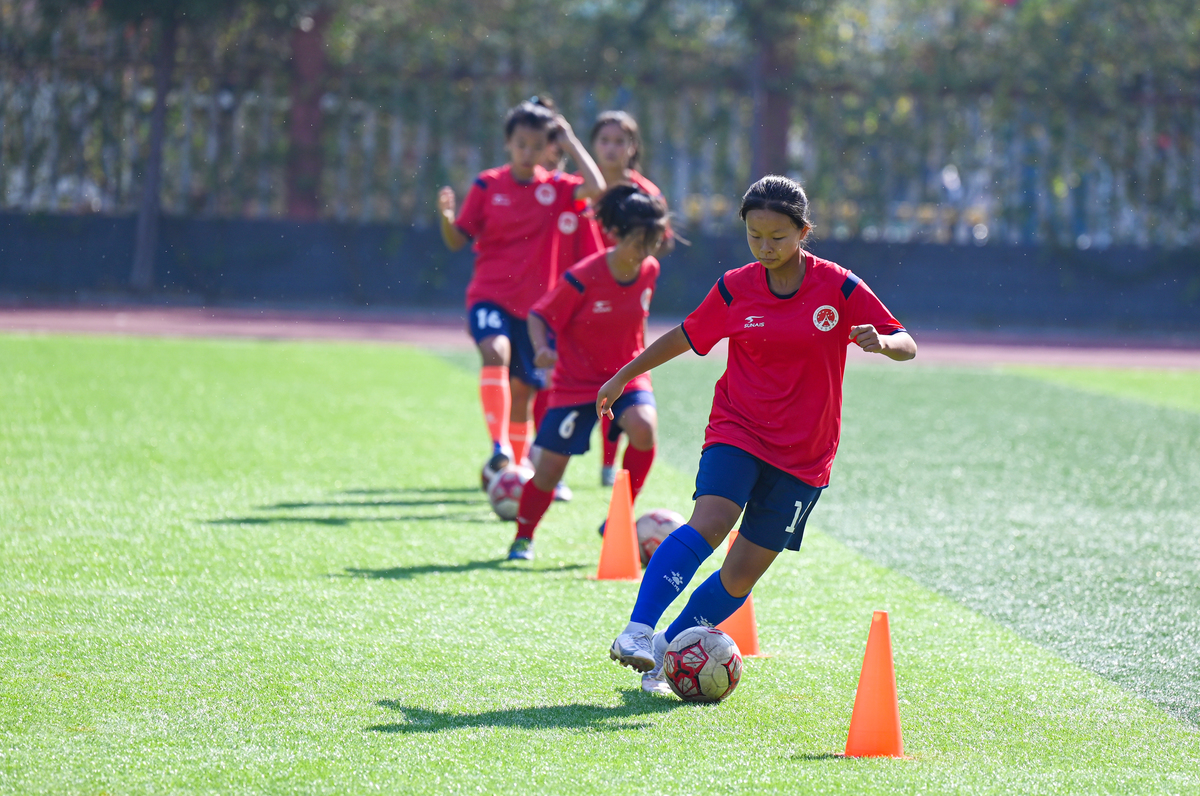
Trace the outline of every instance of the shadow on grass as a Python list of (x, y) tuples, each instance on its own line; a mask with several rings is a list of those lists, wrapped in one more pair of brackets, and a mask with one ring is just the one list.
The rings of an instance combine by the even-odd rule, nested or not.
[(429, 498), (406, 500), (367, 500), (356, 502), (343, 501), (339, 502), (285, 502), (259, 507), (259, 510), (276, 510), (322, 508), (358, 508), (414, 506), (457, 505), (470, 505), (483, 507), (488, 505), (486, 497), (480, 491), (478, 499), (458, 498)]
[[(583, 564), (572, 564), (546, 569), (531, 569), (522, 562), (510, 562), (506, 559), (471, 561), (459, 564), (428, 564), (378, 569), (345, 568), (345, 574), (337, 577), (376, 579), (407, 580), (419, 575), (436, 574), (453, 574), (488, 569), (514, 572), (543, 574), (550, 572), (573, 570), (585, 568)], [(504, 566), (511, 563), (513, 566)]]
[(495, 524), (499, 521), (492, 515), (473, 512), (459, 512), (442, 514), (422, 515), (366, 516), (332, 516), (322, 517), (280, 516), (234, 517), (206, 521), (210, 525), (248, 525), (293, 524), (313, 524), (331, 526), (345, 526), (357, 523), (372, 523), (441, 520), (452, 520), (458, 522), (489, 524)]
[(798, 753), (790, 757), (791, 760), (809, 762), (813, 762), (837, 760), (852, 760), (856, 758), (846, 758), (844, 755), (832, 752), (827, 752), (823, 753)]
[(356, 489), (342, 490), (339, 494), (366, 496), (377, 495), (395, 495), (408, 493), (425, 494), (461, 494), (472, 493), (482, 495), (482, 490), (477, 487), (465, 487), (419, 488), (364, 489)]
[(650, 721), (606, 723), (611, 720), (631, 718), (665, 713), (688, 705), (682, 701), (645, 694), (638, 689), (621, 691), (622, 705), (616, 707), (575, 703), (567, 705), (516, 708), (467, 714), (434, 711), (405, 705), (397, 700), (379, 700), (376, 705), (403, 713), (405, 723), (379, 724), (367, 727), (367, 731), (404, 734), (441, 732), (463, 728), (496, 727), (510, 727), (535, 730), (561, 728), (600, 731), (623, 731), (653, 727)]
[[(300, 516), (289, 515), (230, 517), (205, 521), (209, 525), (243, 525), (310, 524), (329, 526), (345, 526), (355, 523), (382, 523), (412, 521), (450, 521), (470, 523), (491, 523), (495, 521), (485, 496), (478, 490), (468, 487), (449, 488), (348, 489), (338, 494), (357, 495), (365, 498), (358, 501), (335, 501), (283, 502), (257, 507), (256, 511), (276, 511), (318, 509), (364, 509), (377, 508), (454, 506), (457, 510), (433, 514), (410, 514), (383, 516), (358, 515)], [(474, 498), (464, 496), (472, 493)], [(446, 495), (461, 495), (452, 498)], [(417, 497), (406, 497), (412, 493)]]

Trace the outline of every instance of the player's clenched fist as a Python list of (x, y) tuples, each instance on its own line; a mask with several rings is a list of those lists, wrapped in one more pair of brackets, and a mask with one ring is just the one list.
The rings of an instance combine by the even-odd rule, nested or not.
[(548, 347), (542, 347), (536, 351), (534, 363), (537, 368), (552, 368), (558, 360), (557, 351)]
[(453, 188), (446, 186), (439, 190), (437, 201), (439, 213), (453, 221), (455, 216), (456, 208), (456, 198)]
[(883, 353), (883, 347), (880, 336), (878, 332), (873, 325), (867, 324), (852, 327), (850, 331), (850, 336), (852, 341), (865, 351), (869, 353)]

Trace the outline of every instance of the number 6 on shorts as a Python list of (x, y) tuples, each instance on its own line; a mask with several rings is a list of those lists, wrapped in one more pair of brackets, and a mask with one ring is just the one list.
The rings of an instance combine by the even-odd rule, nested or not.
[(575, 422), (580, 413), (578, 410), (573, 410), (566, 416), (560, 424), (558, 430), (559, 436), (564, 439), (569, 439), (573, 434), (575, 430)]

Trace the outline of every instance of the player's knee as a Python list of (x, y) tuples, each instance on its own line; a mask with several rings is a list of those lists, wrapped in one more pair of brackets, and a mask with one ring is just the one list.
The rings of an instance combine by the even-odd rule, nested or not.
[(657, 427), (656, 418), (652, 413), (646, 412), (628, 411), (621, 417), (621, 429), (627, 435), (630, 445), (639, 450), (645, 451), (654, 448), (657, 443)]
[(508, 366), (511, 360), (511, 344), (507, 336), (494, 335), (479, 342), (478, 347), (485, 366)]
[(565, 472), (569, 460), (569, 456), (543, 450), (539, 460), (532, 480), (538, 489), (545, 492), (553, 490), (562, 478)]

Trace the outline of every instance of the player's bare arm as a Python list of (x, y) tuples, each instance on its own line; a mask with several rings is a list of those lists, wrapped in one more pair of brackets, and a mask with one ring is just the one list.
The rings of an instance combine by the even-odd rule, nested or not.
[(545, 322), (536, 313), (530, 313), (527, 319), (527, 329), (535, 354), (534, 365), (539, 368), (549, 368), (554, 366), (557, 361), (557, 352), (548, 345)]
[(575, 189), (574, 195), (576, 199), (594, 199), (604, 192), (607, 187), (606, 181), (591, 156), (576, 137), (571, 127), (564, 117), (560, 115), (556, 118), (556, 124), (561, 132), (560, 138), (564, 149), (573, 159), (579, 167), (579, 173), (585, 181)]
[(915, 340), (906, 332), (901, 331), (891, 335), (881, 335), (871, 323), (852, 327), (850, 331), (851, 340), (865, 351), (869, 353), (879, 353), (895, 361), (905, 361), (913, 359), (917, 352), (917, 346)]
[(626, 385), (636, 377), (677, 357), (691, 349), (681, 325), (667, 332), (652, 343), (640, 354), (619, 370), (599, 391), (597, 397), (597, 416), (613, 418), (611, 406), (621, 396)]
[(454, 191), (451, 187), (445, 186), (439, 190), (437, 202), (441, 233), (445, 244), (451, 251), (457, 251), (463, 248), (468, 242), (468, 237), (455, 225), (456, 209), (456, 199)]

